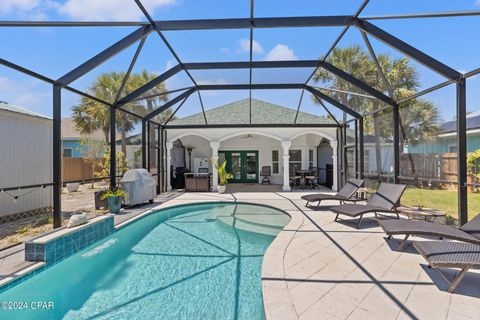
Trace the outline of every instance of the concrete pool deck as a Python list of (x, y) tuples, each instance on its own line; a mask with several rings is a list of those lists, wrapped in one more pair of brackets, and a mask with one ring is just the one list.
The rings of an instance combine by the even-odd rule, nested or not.
[[(293, 218), (269, 247), (264, 258), (262, 274), (263, 297), (267, 319), (477, 319), (480, 314), (480, 271), (470, 271), (452, 295), (446, 292), (448, 285), (438, 270), (428, 268), (422, 257), (410, 246), (403, 252), (396, 252), (396, 240), (387, 240), (375, 221), (366, 218), (359, 231), (350, 224), (333, 221), (334, 216), (328, 209), (328, 205), (336, 205), (336, 202), (326, 202), (319, 211), (304, 207), (305, 202), (299, 198), (306, 192), (235, 192), (226, 194), (208, 193), (167, 193), (158, 198), (155, 204), (137, 208), (117, 217), (115, 223), (117, 227), (144, 214), (149, 214), (144, 210), (197, 202), (220, 201), (240, 201), (268, 205), (285, 211)], [(451, 280), (456, 271), (445, 268), (444, 273)], [(16, 256), (22, 257), (23, 251), (20, 247), (14, 251)], [(0, 270), (4, 274), (5, 262), (3, 258)], [(17, 267), (26, 265), (17, 260)]]
[[(321, 210), (313, 210), (305, 207), (305, 202), (300, 198), (306, 192), (236, 192), (231, 194), (199, 193), (185, 193), (162, 204), (159, 208), (186, 203), (209, 201), (241, 201), (269, 205), (285, 211), (293, 218), (270, 246), (264, 258), (262, 276), (264, 302), (267, 319), (477, 319), (480, 314), (480, 272), (470, 271), (452, 295), (446, 292), (448, 285), (438, 270), (428, 269), (425, 260), (410, 246), (403, 252), (396, 252), (396, 239), (388, 240), (375, 221), (366, 218), (361, 229), (357, 230), (351, 224), (334, 222), (334, 216), (327, 208), (337, 202), (326, 202)], [(445, 268), (444, 273), (451, 281), (457, 271)]]

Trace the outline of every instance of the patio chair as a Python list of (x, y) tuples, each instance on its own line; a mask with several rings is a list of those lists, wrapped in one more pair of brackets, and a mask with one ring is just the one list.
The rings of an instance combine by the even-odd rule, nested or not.
[(395, 209), (399, 205), (401, 197), (406, 188), (406, 185), (398, 184), (381, 183), (376, 193), (368, 200), (366, 205), (356, 204), (345, 204), (334, 207), (330, 210), (336, 213), (335, 221), (338, 221), (339, 215), (345, 215), (353, 218), (358, 217), (356, 228), (358, 229), (364, 214), (369, 213), (374, 213), (376, 218), (378, 213), (391, 213), (395, 214), (397, 219), (399, 219), (398, 213)]
[(449, 283), (449, 288), (446, 290), (450, 293), (454, 292), (454, 291), (469, 269), (480, 269), (480, 245), (475, 244), (450, 241), (415, 241), (413, 244), (414, 248), (421, 254), (432, 268), (457, 268), (461, 269), (460, 273), (456, 276), (454, 280), (450, 282), (444, 277)]
[(262, 166), (261, 170), (260, 175), (262, 178), (261, 184), (264, 185), (262, 184), (268, 183), (269, 185), (271, 184), (270, 180), (271, 174), (271, 167), (269, 166)]
[(330, 194), (315, 194), (305, 195), (300, 198), (307, 201), (305, 206), (308, 207), (310, 202), (314, 202), (318, 201), (317, 208), (320, 204), (322, 200), (339, 200), (342, 205), (346, 201), (352, 201), (355, 194), (358, 189), (363, 186), (364, 180), (350, 179), (340, 191), (334, 195)]
[(407, 242), (407, 240), (411, 235), (426, 236), (433, 236), (477, 244), (480, 244), (480, 214), (458, 229), (447, 225), (433, 222), (410, 220), (404, 219), (393, 221), (379, 221), (379, 224), (387, 235), (389, 240), (394, 235), (405, 235), (404, 239), (400, 242), (396, 250), (402, 250)]

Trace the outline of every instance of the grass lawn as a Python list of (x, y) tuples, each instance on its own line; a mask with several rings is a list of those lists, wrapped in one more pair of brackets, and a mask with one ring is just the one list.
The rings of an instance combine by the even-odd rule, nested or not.
[[(401, 202), (402, 205), (416, 206), (421, 205), (425, 207), (438, 209), (445, 212), (450, 216), (456, 219), (458, 218), (457, 201), (457, 191), (441, 190), (433, 190), (412, 188), (408, 188), (402, 197)], [(476, 193), (472, 193), (468, 192), (468, 210), (469, 220), (471, 219), (480, 212), (480, 194)]]

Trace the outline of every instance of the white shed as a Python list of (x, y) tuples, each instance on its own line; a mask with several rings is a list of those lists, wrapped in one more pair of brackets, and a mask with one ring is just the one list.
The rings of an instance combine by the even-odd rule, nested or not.
[(3, 188), (7, 188), (46, 183), (52, 182), (52, 119), (43, 115), (0, 101), (0, 223), (7, 221), (7, 216), (11, 218), (13, 214), (17, 216), (27, 216), (48, 210), (52, 205), (52, 187), (2, 191)]

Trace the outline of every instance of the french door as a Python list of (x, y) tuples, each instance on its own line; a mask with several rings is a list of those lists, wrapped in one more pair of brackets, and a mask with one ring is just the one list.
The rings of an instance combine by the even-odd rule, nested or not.
[(227, 161), (226, 170), (232, 174), (233, 178), (228, 182), (237, 183), (258, 183), (258, 151), (219, 151), (219, 163), (222, 163), (223, 161)]

